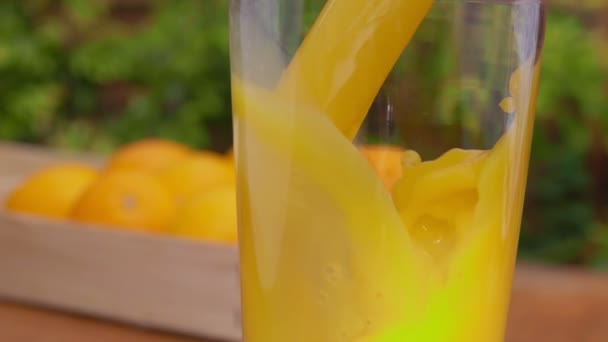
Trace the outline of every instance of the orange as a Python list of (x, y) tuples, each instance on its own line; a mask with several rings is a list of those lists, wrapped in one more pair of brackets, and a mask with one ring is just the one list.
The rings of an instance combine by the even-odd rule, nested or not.
[(94, 223), (145, 231), (164, 231), (175, 212), (175, 205), (169, 193), (159, 182), (155, 177), (144, 172), (133, 170), (113, 170), (102, 174), (99, 178), (84, 194), (73, 210), (72, 217), (78, 221), (90, 223)]
[(160, 139), (146, 139), (129, 144), (121, 148), (112, 156), (108, 162), (107, 169), (139, 169), (154, 173), (158, 173), (167, 167), (172, 165), (190, 156), (194, 151), (186, 146), (172, 141)]
[(401, 147), (390, 145), (370, 145), (366, 146), (361, 146), (360, 149), (363, 154), (376, 172), (383, 182), (386, 188), (390, 190), (401, 177), (402, 173), (402, 160), (405, 150)]
[(184, 203), (192, 197), (219, 185), (235, 183), (235, 173), (234, 164), (222, 155), (211, 152), (197, 152), (189, 158), (177, 163), (160, 174), (159, 179), (169, 190), (178, 204)]
[(195, 197), (178, 210), (170, 229), (173, 234), (180, 236), (200, 240), (233, 244), (237, 242), (237, 218), (236, 195), (236, 189), (234, 184), (230, 184), (216, 187)]
[(67, 163), (63, 164), (57, 164), (40, 170), (30, 176), (11, 194), (5, 204), (7, 209), (18, 212), (28, 213), (57, 218), (64, 218), (68, 217), (73, 206), (83, 193), (98, 176), (98, 172), (93, 168), (78, 164)]

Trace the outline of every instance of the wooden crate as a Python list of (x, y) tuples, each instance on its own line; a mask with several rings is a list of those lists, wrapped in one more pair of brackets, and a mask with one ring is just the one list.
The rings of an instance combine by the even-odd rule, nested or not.
[[(238, 288), (238, 256), (234, 247), (202, 243), (160, 235), (131, 232), (14, 214), (0, 209), (0, 297), (128, 323), (150, 328), (177, 332), (191, 335), (235, 341), (240, 339), (240, 316)], [(11, 189), (33, 170), (60, 160), (78, 160), (96, 164), (99, 160), (76, 155), (59, 154), (20, 145), (0, 143), (0, 203)]]

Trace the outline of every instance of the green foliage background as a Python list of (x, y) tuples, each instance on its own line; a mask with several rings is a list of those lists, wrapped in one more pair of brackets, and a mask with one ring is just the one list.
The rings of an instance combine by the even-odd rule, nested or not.
[[(227, 25), (227, 3), (220, 0), (99, 0), (2, 0), (0, 4), (0, 139), (42, 144), (63, 148), (108, 152), (120, 144), (149, 136), (167, 137), (197, 147), (224, 149), (230, 145), (230, 115)], [(554, 263), (573, 263), (608, 269), (608, 91), (608, 4), (597, 1), (552, 0), (548, 21), (542, 80), (520, 256)]]
[(198, 147), (210, 145), (209, 127), (218, 122), (225, 126), (229, 115), (229, 80), (228, 76), (227, 7), (223, 1), (145, 1), (34, 0), (26, 1), (9, 0), (0, 2), (0, 74), (2, 78), (0, 96), (0, 138), (47, 144), (73, 148), (107, 151), (122, 143), (148, 136), (167, 137)]

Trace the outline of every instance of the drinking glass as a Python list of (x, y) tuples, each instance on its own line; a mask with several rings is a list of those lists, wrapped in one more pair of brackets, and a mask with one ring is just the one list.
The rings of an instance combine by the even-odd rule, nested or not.
[(523, 206), (544, 35), (544, 6), (541, 0), (232, 0), (230, 18), (233, 114), (237, 173), (243, 336), (246, 342), (488, 342), (503, 341)]

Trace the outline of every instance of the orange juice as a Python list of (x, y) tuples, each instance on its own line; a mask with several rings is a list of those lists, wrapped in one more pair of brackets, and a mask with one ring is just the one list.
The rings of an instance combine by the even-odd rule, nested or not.
[[(503, 338), (521, 214), (539, 69), (536, 55), (523, 61), (512, 77), (508, 97), (501, 104), (516, 116), (491, 150), (451, 149), (436, 159), (424, 160), (413, 150), (403, 151), (401, 177), (391, 188), (386, 185), (353, 141), (374, 96), (433, 1), (379, 1), (384, 15), (369, 14), (376, 8), (364, 0), (330, 0), (275, 88), (261, 87), (233, 75), (232, 85), (239, 200), (239, 228), (244, 339), (248, 342), (442, 342), (498, 342)], [(398, 32), (403, 40), (382, 40), (401, 19), (411, 20), (411, 25)], [(356, 48), (376, 41), (386, 45), (386, 53), (362, 53)], [(336, 37), (330, 27), (342, 33), (341, 26), (358, 33), (352, 37)], [(377, 23), (367, 30), (369, 21)], [(316, 50), (324, 60), (315, 57)]]
[(365, 117), (366, 111), (361, 109), (369, 107), (401, 53), (428, 12), (434, 0), (403, 1), (399, 0), (358, 0), (329, 0), (302, 44), (280, 81), (279, 92), (285, 96), (294, 97), (299, 101), (317, 106), (331, 119), (342, 132), (350, 138), (354, 137)]
[(239, 166), (241, 267), (243, 282), (244, 333), (249, 341), (500, 341), (503, 333), (520, 220), (526, 165), (512, 162), (529, 146), (530, 131), (516, 122), (491, 151), (451, 150), (436, 160), (404, 166), (404, 178), (395, 186), (392, 197), (355, 146), (341, 135), (324, 114), (283, 101), (277, 94), (234, 81), (234, 98), (239, 146)]

